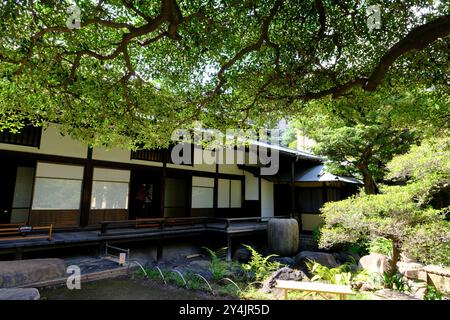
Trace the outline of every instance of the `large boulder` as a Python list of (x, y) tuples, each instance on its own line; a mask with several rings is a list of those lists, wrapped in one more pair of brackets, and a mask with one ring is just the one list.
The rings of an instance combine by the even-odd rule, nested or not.
[(299, 270), (295, 270), (288, 267), (284, 267), (274, 272), (270, 275), (270, 277), (265, 280), (261, 289), (260, 290), (266, 293), (272, 292), (276, 285), (276, 281), (279, 280), (305, 281), (309, 281), (309, 279), (304, 272), (303, 272)]
[(50, 259), (35, 259), (11, 261), (0, 261), (0, 288), (9, 288), (57, 279), (66, 276), (66, 267), (65, 262), (61, 259), (52, 258)]
[(15, 288), (13, 289), (0, 289), (0, 300), (37, 300), (41, 297), (40, 296), (38, 289), (34, 288)]
[(320, 264), (329, 268), (333, 268), (338, 266), (338, 264), (332, 254), (327, 253), (323, 252), (305, 251), (301, 252), (295, 256), (295, 266), (300, 267), (304, 267), (306, 262), (310, 260), (314, 261)]
[(268, 241), (269, 250), (273, 253), (277, 254), (281, 256), (289, 256), (293, 255), (298, 251), (299, 243), (299, 227), (298, 223), (296, 219), (283, 219), (273, 218), (269, 220), (267, 229)]
[(362, 257), (359, 261), (358, 267), (361, 269), (367, 270), (371, 272), (382, 274), (388, 271), (390, 267), (389, 262), (389, 258), (386, 256), (382, 254), (377, 253), (373, 253)]
[(440, 291), (448, 293), (450, 293), (450, 268), (446, 267), (442, 267), (437, 265), (428, 265), (423, 268), (424, 273), (425, 271), (427, 276), (427, 277), (426, 281), (434, 286)]

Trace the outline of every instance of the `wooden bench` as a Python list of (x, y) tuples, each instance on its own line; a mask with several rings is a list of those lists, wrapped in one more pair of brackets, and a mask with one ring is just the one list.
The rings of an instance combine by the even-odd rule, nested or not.
[[(53, 232), (53, 225), (45, 226), (31, 227), (26, 225), (25, 223), (21, 224), (22, 223), (14, 223), (12, 224), (0, 224), (0, 241), (14, 241), (21, 240), (42, 239), (46, 239), (50, 241), (52, 240)], [(21, 230), (22, 227), (29, 227), (29, 230)], [(45, 234), (41, 234), (45, 231)]]
[(284, 290), (284, 297), (287, 301), (288, 297), (288, 291), (290, 290), (303, 291), (308, 293), (305, 296), (309, 294), (316, 293), (320, 295), (325, 298), (327, 298), (321, 294), (336, 294), (340, 296), (340, 300), (345, 300), (347, 295), (352, 295), (356, 293), (351, 290), (350, 286), (313, 282), (285, 281), (287, 280), (276, 280), (276, 288)]

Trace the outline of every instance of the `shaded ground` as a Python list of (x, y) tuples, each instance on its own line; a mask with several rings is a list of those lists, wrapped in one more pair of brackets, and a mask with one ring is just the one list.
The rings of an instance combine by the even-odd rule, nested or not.
[(119, 278), (100, 280), (81, 284), (81, 290), (70, 290), (65, 286), (41, 289), (40, 291), (41, 299), (54, 300), (180, 300), (184, 299), (189, 300), (215, 300), (221, 298), (205, 293), (179, 288), (169, 285), (165, 285), (155, 281), (139, 279), (133, 279), (129, 277), (121, 277)]

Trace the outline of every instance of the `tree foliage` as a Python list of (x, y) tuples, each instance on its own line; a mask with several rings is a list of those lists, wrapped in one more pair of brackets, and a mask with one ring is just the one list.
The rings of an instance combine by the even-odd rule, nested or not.
[[(40, 125), (55, 121), (62, 124), (65, 131), (84, 141), (95, 144), (144, 145), (148, 147), (165, 144), (174, 128), (190, 127), (195, 119), (218, 129), (231, 126), (268, 125), (281, 116), (297, 112), (304, 102), (332, 95), (335, 99), (359, 87), (366, 92), (375, 91), (381, 84), (400, 85), (420, 83), (427, 87), (445, 88), (447, 83), (450, 19), (445, 1), (343, 1), (258, 0), (232, 1), (198, 0), (181, 1), (171, 0), (152, 1), (120, 0), (99, 1), (75, 0), (81, 11), (81, 29), (69, 29), (66, 24), (69, 17), (67, 10), (72, 1), (40, 0), (5, 0), (0, 3), (0, 129), (19, 129), (27, 121)], [(367, 25), (367, 7), (378, 4), (381, 12), (381, 28), (370, 31)]]
[[(427, 141), (413, 148), (408, 154), (396, 157), (387, 165), (390, 169), (389, 177), (403, 180), (404, 185), (382, 186), (382, 193), (377, 195), (367, 195), (362, 193), (346, 200), (326, 203), (322, 210), (325, 220), (325, 224), (322, 230), (320, 242), (321, 246), (328, 247), (338, 243), (354, 242), (360, 239), (367, 238), (372, 239), (380, 236), (391, 240), (393, 244), (392, 269), (396, 271), (396, 264), (401, 250), (410, 253), (425, 263), (438, 263), (449, 265), (450, 235), (450, 222), (444, 218), (450, 207), (449, 198), (444, 202), (434, 202), (435, 195), (441, 192), (448, 192), (450, 188), (450, 141), (448, 137), (438, 139), (434, 142)], [(415, 160), (414, 165), (404, 159)]]
[(405, 153), (411, 144), (424, 136), (426, 131), (433, 132), (431, 128), (438, 128), (442, 131), (448, 130), (448, 123), (444, 123), (446, 118), (441, 114), (450, 114), (450, 107), (440, 93), (421, 90), (408, 90), (404, 88), (386, 89), (370, 94), (358, 92), (336, 100), (328, 99), (311, 102), (303, 112), (295, 118), (296, 126), (304, 131), (307, 136), (315, 140), (317, 144), (313, 149), (314, 153), (324, 156), (328, 159), (328, 170), (340, 175), (355, 175), (362, 178), (366, 193), (377, 193), (376, 181), (382, 181), (386, 172), (386, 163), (390, 161), (394, 155)]

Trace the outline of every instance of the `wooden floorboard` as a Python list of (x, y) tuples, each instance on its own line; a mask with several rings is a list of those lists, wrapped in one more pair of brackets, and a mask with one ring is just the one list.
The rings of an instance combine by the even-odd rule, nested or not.
[(131, 228), (111, 229), (106, 233), (101, 235), (99, 230), (81, 231), (62, 231), (53, 233), (53, 238), (51, 241), (43, 239), (28, 239), (25, 237), (21, 240), (0, 242), (0, 252), (18, 248), (32, 251), (33, 250), (49, 248), (55, 248), (59, 246), (72, 246), (100, 243), (106, 241), (134, 241), (172, 237), (172, 238), (196, 235), (200, 236), (206, 233), (215, 233), (224, 237), (229, 236), (246, 234), (259, 233), (267, 230), (267, 225), (263, 223), (236, 222), (227, 228), (225, 223), (193, 224), (185, 226), (171, 226), (163, 229), (155, 228)]

